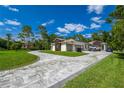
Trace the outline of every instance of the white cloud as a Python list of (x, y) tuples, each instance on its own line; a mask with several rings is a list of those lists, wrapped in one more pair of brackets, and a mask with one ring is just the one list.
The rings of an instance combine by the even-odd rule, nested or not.
[(67, 29), (59, 27), (58, 26), (57, 30), (62, 33), (70, 33)]
[(5, 21), (5, 25), (6, 24), (17, 26), (21, 25), (21, 23), (16, 20), (10, 20), (6, 19)]
[(76, 32), (81, 32), (88, 28), (88, 27), (85, 26), (81, 24), (77, 24), (76, 27)]
[(89, 27), (84, 26), (86, 25), (80, 24), (68, 23), (69, 24), (66, 23), (63, 28), (59, 27), (56, 29), (60, 32), (65, 33), (69, 33), (73, 31), (74, 32), (81, 32), (88, 28)]
[(103, 23), (105, 23), (105, 20), (101, 20), (101, 17), (93, 17), (92, 16), (91, 21), (95, 22), (90, 25), (90, 29), (96, 29), (100, 28)]
[(61, 33), (59, 32), (54, 33), (57, 35), (61, 35)]
[(13, 30), (9, 28), (5, 28), (6, 31), (11, 31)]
[(104, 6), (105, 5), (89, 5), (87, 11), (90, 13), (95, 12), (97, 14), (101, 14), (103, 10)]
[(81, 32), (85, 30), (86, 29), (88, 28), (82, 24), (78, 24), (68, 23), (70, 24), (65, 24), (64, 28), (68, 30), (68, 31), (72, 31)]
[(71, 23), (67, 24), (65, 24), (64, 28), (70, 31), (74, 31), (75, 29), (75, 24)]
[(51, 20), (46, 22), (41, 25), (45, 26), (53, 23), (56, 21), (53, 19)]
[(96, 23), (101, 24), (102, 24), (106, 21), (105, 20), (101, 20), (101, 17), (92, 17), (91, 20)]
[(19, 12), (19, 9), (10, 7), (8, 8), (10, 11)]
[(12, 6), (7, 5), (3, 5), (3, 7), (8, 8), (8, 10), (15, 12), (19, 12), (19, 9), (11, 7)]
[(18, 29), (16, 27), (12, 27), (13, 31), (14, 30)]
[(4, 24), (4, 23), (0, 21), (0, 26), (3, 26)]
[(93, 22), (90, 26), (90, 29), (97, 29), (101, 27), (102, 26), (94, 23)]
[(61, 36), (67, 36), (67, 34), (65, 33), (56, 32), (55, 34)]
[(86, 38), (91, 38), (92, 36), (92, 34), (84, 34), (83, 36)]

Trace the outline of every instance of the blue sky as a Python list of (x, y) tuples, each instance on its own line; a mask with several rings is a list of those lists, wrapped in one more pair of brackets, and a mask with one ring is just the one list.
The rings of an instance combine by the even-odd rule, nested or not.
[(90, 5), (88, 6), (84, 5), (76, 6), (78, 5), (73, 6), (69, 5), (70, 6), (33, 6), (35, 5), (30, 6), (22, 5), (15, 6), (11, 6), (5, 5), (7, 6), (0, 6), (0, 37), (5, 37), (6, 33), (12, 33), (14, 38), (15, 37), (16, 37), (19, 32), (21, 32), (21, 30), (22, 26), (26, 25), (30, 25), (32, 27), (32, 31), (34, 32), (36, 36), (39, 36), (39, 32), (38, 27), (39, 25), (43, 25), (46, 26), (47, 29), (49, 34), (55, 33), (56, 34), (62, 36), (69, 36), (73, 35), (77, 33), (81, 33), (82, 35), (86, 37), (90, 37), (92, 33), (101, 30), (109, 31), (111, 28), (112, 27), (103, 20), (109, 16), (107, 15), (115, 9), (115, 6), (105, 6), (101, 5), (97, 6)]

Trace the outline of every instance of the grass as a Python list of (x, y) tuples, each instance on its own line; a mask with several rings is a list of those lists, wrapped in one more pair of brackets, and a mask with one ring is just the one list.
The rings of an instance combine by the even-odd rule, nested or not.
[(80, 74), (80, 75), (69, 81), (68, 81), (64, 87), (69, 88), (124, 88), (124, 56), (120, 58), (117, 54), (113, 54), (109, 56), (104, 59), (100, 62), (93, 66), (83, 73)]
[(55, 51), (47, 50), (42, 50), (41, 52), (52, 54), (65, 56), (73, 57), (82, 56), (80, 55), (85, 55), (87, 53), (79, 52), (71, 52), (67, 51), (69, 52), (62, 51), (64, 52), (59, 51)]
[(9, 51), (0, 51), (0, 71), (5, 70), (13, 69), (16, 68), (27, 65), (34, 63), (37, 59), (38, 57), (34, 55), (30, 54), (25, 51), (11, 51), (7, 50)]

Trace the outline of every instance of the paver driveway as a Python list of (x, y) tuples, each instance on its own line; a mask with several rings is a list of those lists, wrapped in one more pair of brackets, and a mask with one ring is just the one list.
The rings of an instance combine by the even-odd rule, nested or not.
[(23, 67), (16, 69), (8, 71), (4, 71), (0, 72), (0, 87), (59, 87), (68, 79), (72, 77), (78, 73), (85, 70), (86, 68), (102, 59), (112, 53), (102, 52), (89, 52), (89, 54), (83, 56), (75, 57), (69, 57), (54, 55), (52, 54), (42, 53), (38, 51), (31, 51), (33, 52), (28, 52), (35, 55), (36, 55), (40, 57), (40, 60), (33, 64), (25, 67)]

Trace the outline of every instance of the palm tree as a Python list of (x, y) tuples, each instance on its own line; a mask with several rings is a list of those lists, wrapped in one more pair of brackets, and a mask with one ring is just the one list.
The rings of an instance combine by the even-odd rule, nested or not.
[(39, 28), (41, 35), (42, 39), (48, 40), (49, 38), (48, 33), (45, 27), (41, 25), (37, 28)]
[(39, 28), (41, 34), (42, 40), (43, 41), (41, 41), (43, 45), (41, 46), (45, 47), (43, 48), (47, 50), (48, 48), (49, 50), (50, 45), (50, 41), (48, 33), (45, 27), (41, 25), (37, 28)]
[(24, 27), (23, 25), (22, 31), (26, 38), (30, 38), (28, 37), (32, 36), (33, 32), (32, 34), (32, 28), (30, 26), (26, 25)]
[(10, 42), (12, 38), (12, 34), (8, 33), (7, 35), (6, 33), (7, 41), (7, 48), (9, 51), (10, 47)]
[(19, 33), (18, 36), (19, 39), (20, 37), (21, 41), (25, 41), (24, 38), (25, 38), (24, 33)]
[(32, 30), (32, 29), (29, 25), (25, 25), (24, 27), (23, 25), (22, 32), (24, 36), (25, 44), (27, 43), (27, 45), (26, 47), (29, 48), (27, 46), (29, 46), (29, 43), (28, 42), (30, 41), (30, 37), (33, 35)]

